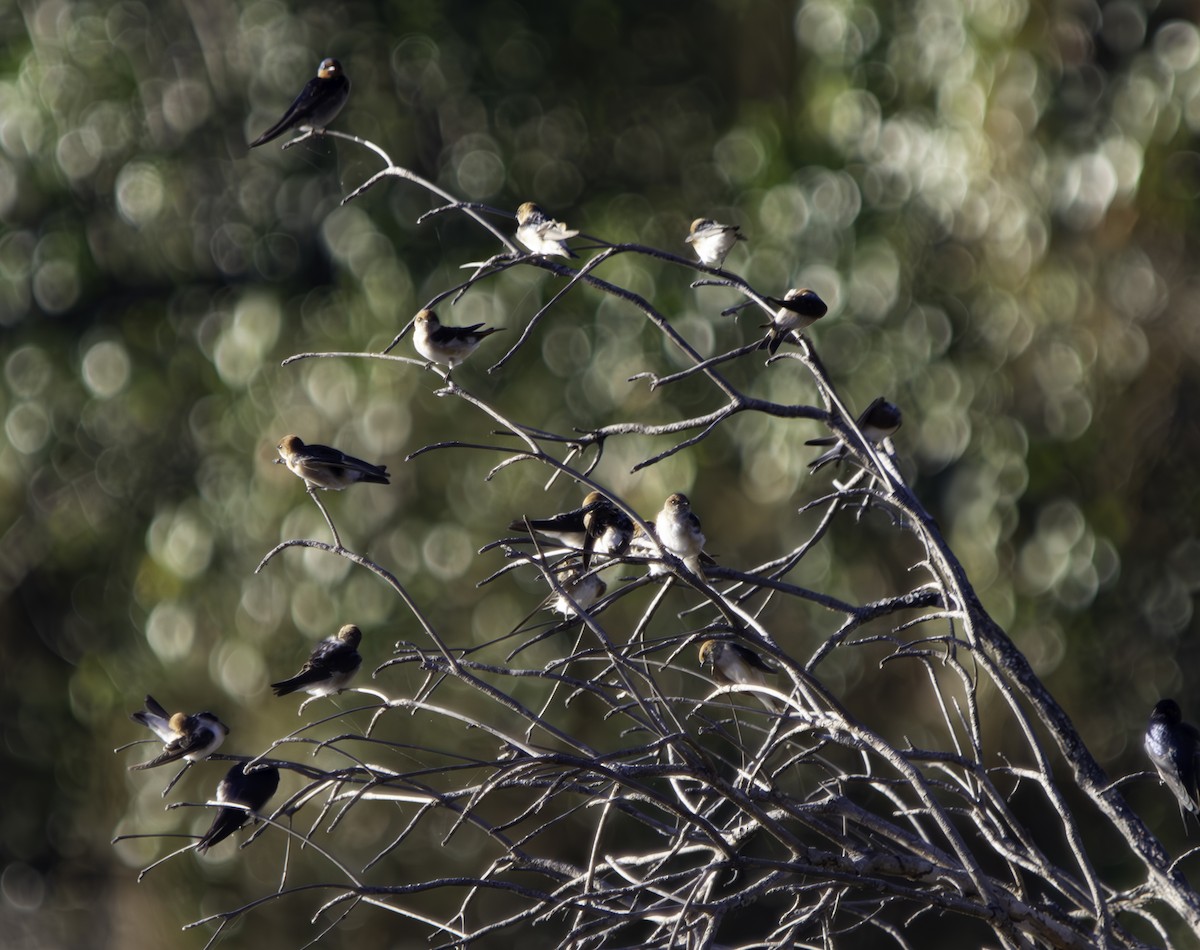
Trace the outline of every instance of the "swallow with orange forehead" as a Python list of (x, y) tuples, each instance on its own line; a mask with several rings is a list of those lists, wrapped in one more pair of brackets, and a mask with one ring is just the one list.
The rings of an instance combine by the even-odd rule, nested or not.
[(205, 711), (190, 715), (180, 712), (169, 714), (151, 695), (145, 697), (145, 709), (132, 713), (130, 719), (150, 729), (163, 741), (164, 747), (161, 753), (148, 761), (132, 766), (132, 770), (145, 770), (173, 762), (183, 758), (189, 763), (201, 761), (217, 750), (228, 735), (229, 729), (215, 714)]
[(309, 80), (283, 116), (249, 145), (253, 148), (268, 143), (292, 129), (308, 129), (320, 134), (333, 121), (346, 103), (350, 90), (350, 80), (346, 77), (341, 65), (336, 59), (326, 58), (320, 63), (316, 76)]
[[(873, 445), (894, 434), (901, 425), (901, 410), (882, 396), (874, 400), (857, 419), (857, 427), (864, 437)], [(808, 464), (809, 473), (814, 473), (829, 463), (839, 462), (850, 455), (849, 446), (836, 435), (806, 441), (806, 445), (822, 446), (831, 445), (830, 449)]]
[[(699, 661), (702, 668), (707, 668), (713, 681), (720, 685), (741, 685), (755, 687), (766, 687), (768, 683), (766, 676), (775, 672), (756, 652), (739, 644), (722, 640), (706, 640), (699, 645)], [(777, 701), (755, 689), (754, 694), (770, 712), (779, 712)]]
[(551, 219), (539, 206), (532, 202), (525, 202), (518, 207), (516, 215), (518, 224), (516, 234), (517, 240), (534, 254), (545, 256), (555, 255), (570, 258), (579, 257), (565, 243), (567, 239), (577, 236), (578, 230), (567, 228), (564, 223)]
[(510, 522), (508, 529), (514, 531), (531, 530), (570, 549), (583, 552), (582, 565), (584, 572), (589, 568), (593, 554), (618, 557), (628, 550), (634, 531), (632, 520), (610, 500), (598, 491), (591, 491), (585, 496), (582, 507), (541, 519), (520, 519)]
[(306, 444), (297, 435), (285, 435), (277, 447), (280, 457), (275, 460), (275, 464), (285, 464), (289, 470), (305, 481), (307, 490), (312, 491), (317, 488), (325, 490), (342, 490), (357, 482), (390, 484), (386, 466), (372, 464), (346, 454), (335, 448), (318, 444)]
[(1161, 780), (1171, 790), (1178, 802), (1186, 824), (1185, 810), (1200, 816), (1200, 730), (1183, 720), (1179, 705), (1175, 700), (1168, 698), (1159, 701), (1153, 709), (1144, 738), (1144, 747)]
[(470, 356), (485, 338), (504, 328), (484, 328), (482, 323), (461, 327), (445, 326), (441, 324), (435, 312), (429, 309), (421, 309), (413, 319), (414, 329), (413, 340), (415, 349), (430, 362), (447, 366), (449, 372)]
[(217, 786), (215, 801), (234, 807), (221, 807), (208, 830), (196, 844), (196, 850), (202, 853), (234, 833), (263, 808), (277, 790), (280, 778), (278, 769), (270, 766), (257, 768), (249, 772), (244, 770), (245, 762), (236, 762)]
[(361, 665), (362, 659), (357, 649), (361, 641), (362, 633), (356, 625), (348, 624), (341, 627), (334, 636), (323, 639), (314, 649), (298, 673), (289, 679), (271, 684), (276, 696), (283, 696), (302, 689), (314, 697), (321, 697), (339, 692), (345, 688)]
[(726, 225), (711, 219), (699, 218), (692, 222), (685, 242), (691, 244), (701, 263), (711, 267), (721, 268), (726, 257), (737, 241), (745, 239), (737, 225)]

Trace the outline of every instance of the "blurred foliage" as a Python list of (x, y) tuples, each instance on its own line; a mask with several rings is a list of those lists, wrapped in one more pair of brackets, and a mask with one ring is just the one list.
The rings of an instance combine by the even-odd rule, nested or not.
[[(196, 812), (159, 812), (158, 788), (109, 750), (138, 736), (126, 717), (150, 691), (172, 708), (219, 710), (241, 751), (256, 750), (296, 721), (265, 687), (346, 620), (362, 625), (372, 666), (415, 625), (378, 581), (335, 558), (289, 554), (255, 577), (255, 563), (279, 539), (324, 533), (297, 480), (272, 464), (274, 443), (288, 430), (393, 466), (392, 488), (366, 487), (328, 501), (347, 542), (396, 572), (443, 629), (482, 639), (523, 617), (544, 591), (520, 580), (474, 589), (497, 564), (473, 553), (515, 516), (563, 510), (579, 493), (518, 467), (484, 484), (491, 458), (453, 451), (400, 461), (426, 441), (486, 436), (488, 422), (432, 395), (432, 375), (364, 360), (279, 363), (295, 351), (381, 349), (419, 306), (498, 248), (465, 219), (446, 214), (416, 225), (432, 198), (405, 182), (386, 182), (345, 208), (338, 201), (380, 167), (371, 152), (332, 139), (247, 153), (245, 143), (279, 115), (324, 55), (340, 58), (355, 88), (335, 127), (377, 141), (397, 161), (464, 198), (510, 209), (531, 198), (584, 232), (683, 252), (688, 221), (700, 214), (740, 223), (750, 238), (727, 263), (764, 292), (811, 285), (832, 307), (812, 337), (853, 407), (885, 393), (906, 410), (899, 452), (988, 606), (1022, 646), (1112, 773), (1144, 769), (1139, 734), (1154, 699), (1177, 692), (1194, 719), (1194, 593), (1200, 584), (1200, 497), (1190, 473), (1200, 453), (1200, 288), (1193, 272), (1200, 177), (1200, 34), (1185, 3), (827, 0), (794, 3), (448, 2), (301, 4), (221, 0), (164, 5), (24, 0), (0, 9), (0, 489), (5, 807), (0, 814), (0, 922), (12, 946), (162, 946), (185, 920), (229, 904), (239, 874), (270, 882), (271, 862), (250, 850), (174, 862), (141, 888), (132, 879), (159, 847), (108, 846), (116, 831), (187, 829)], [(621, 303), (579, 290), (555, 307), (530, 346), (496, 376), (482, 371), (561, 284), (537, 270), (515, 270), (472, 291), (448, 319), (508, 326), (460, 376), (516, 418), (558, 430), (631, 418), (665, 420), (714, 405), (702, 385), (648, 391), (626, 377), (679, 364), (654, 330)], [(597, 475), (650, 513), (669, 490), (688, 490), (721, 559), (746, 566), (790, 546), (804, 524), (794, 509), (822, 488), (804, 485), (807, 429), (746, 417), (701, 446), (633, 476), (630, 466), (668, 443), (613, 446)], [(732, 295), (688, 286), (691, 274), (646, 258), (619, 257), (602, 276), (646, 295), (706, 354), (748, 338), (752, 328), (716, 316)], [(843, 521), (801, 567), (796, 582), (863, 602), (916, 555), (894, 550), (884, 526)], [(794, 376), (747, 363), (729, 371), (738, 383), (786, 403), (813, 399)], [(304, 915), (274, 914), (253, 933), (295, 947), (313, 936)], [(1133, 800), (1172, 841), (1174, 803), (1133, 790)], [(184, 779), (189, 801), (211, 795), (212, 767)], [(830, 622), (816, 611), (794, 618), (797, 642)], [(428, 857), (399, 855), (416, 875)], [(848, 687), (871, 670), (844, 670)], [(866, 688), (859, 702), (890, 701)]]

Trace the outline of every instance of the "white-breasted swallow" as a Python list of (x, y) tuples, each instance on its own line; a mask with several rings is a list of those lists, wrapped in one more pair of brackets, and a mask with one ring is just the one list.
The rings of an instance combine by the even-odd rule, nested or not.
[(276, 448), (281, 458), (275, 460), (276, 464), (285, 464), (289, 470), (303, 479), (309, 489), (342, 490), (357, 482), (390, 484), (386, 466), (372, 464), (346, 454), (335, 448), (318, 444), (306, 444), (297, 435), (285, 435)]
[[(876, 398), (858, 417), (857, 426), (865, 438), (874, 445), (896, 433), (901, 424), (901, 410), (882, 396)], [(805, 445), (822, 446), (831, 445), (833, 447), (808, 464), (809, 473), (814, 473), (831, 462), (837, 462), (851, 455), (848, 446), (837, 436), (829, 436), (805, 441)]]
[(701, 558), (706, 539), (701, 529), (700, 520), (691, 509), (689, 499), (683, 493), (673, 493), (665, 500), (663, 508), (654, 519), (655, 532), (660, 544), (681, 559), (690, 570), (699, 577), (704, 577)]
[(362, 659), (357, 649), (362, 636), (359, 628), (351, 623), (341, 627), (335, 635), (324, 639), (315, 647), (299, 672), (289, 679), (271, 684), (276, 696), (283, 696), (302, 689), (314, 696), (326, 696), (343, 690), (361, 665)]
[(1181, 809), (1200, 816), (1200, 731), (1190, 724), (1183, 721), (1180, 708), (1175, 700), (1167, 698), (1159, 701), (1153, 709), (1144, 738), (1144, 748), (1160, 777), (1176, 797)]
[(799, 334), (825, 315), (829, 311), (827, 305), (813, 290), (792, 288), (787, 291), (784, 298), (764, 297), (766, 301), (776, 308), (771, 322), (761, 326), (771, 329), (758, 348), (767, 348), (773, 356), (784, 342), (792, 342), (799, 343)]
[(569, 229), (563, 223), (549, 218), (534, 202), (524, 202), (517, 210), (517, 240), (533, 253), (545, 256), (557, 255), (569, 258), (579, 257), (565, 243), (567, 239), (577, 236), (579, 230)]
[(292, 129), (310, 129), (321, 133), (332, 122), (346, 103), (350, 90), (350, 80), (346, 77), (341, 65), (336, 59), (326, 58), (320, 63), (316, 77), (309, 80), (283, 116), (250, 144), (251, 148), (265, 144)]
[(132, 720), (152, 730), (164, 743), (164, 750), (152, 759), (130, 767), (134, 770), (143, 770), (166, 764), (182, 758), (189, 762), (197, 762), (206, 758), (221, 745), (229, 732), (228, 727), (213, 713), (205, 711), (190, 715), (180, 712), (169, 714), (151, 695), (145, 697), (145, 709), (131, 714)]
[(701, 263), (711, 267), (720, 268), (729, 252), (738, 240), (745, 240), (738, 226), (723, 224), (711, 219), (699, 218), (692, 222), (685, 242), (691, 244)]
[[(720, 685), (741, 685), (764, 687), (768, 686), (767, 675), (775, 673), (755, 651), (736, 643), (720, 640), (706, 640), (699, 645), (699, 662), (702, 667), (707, 667), (713, 680)], [(771, 697), (755, 691), (754, 695), (770, 712), (778, 712), (777, 702)]]
[(263, 808), (277, 790), (280, 778), (277, 768), (270, 766), (258, 768), (248, 773), (244, 771), (244, 762), (236, 762), (218, 785), (215, 798), (218, 802), (244, 806), (244, 808), (232, 807), (219, 809), (209, 829), (196, 844), (196, 850), (203, 853), (238, 830), (252, 817)]
[[(596, 574), (583, 574), (586, 569), (574, 566), (559, 568), (555, 573), (556, 578), (566, 593), (583, 609), (589, 608), (602, 598), (607, 591), (607, 584)], [(578, 614), (566, 596), (559, 594), (554, 594), (548, 608), (568, 619)]]
[(414, 318), (414, 330), (413, 339), (415, 350), (431, 362), (447, 366), (451, 370), (463, 362), (487, 336), (504, 328), (483, 328), (483, 323), (462, 327), (446, 326), (441, 324), (435, 312), (428, 309), (421, 309)]

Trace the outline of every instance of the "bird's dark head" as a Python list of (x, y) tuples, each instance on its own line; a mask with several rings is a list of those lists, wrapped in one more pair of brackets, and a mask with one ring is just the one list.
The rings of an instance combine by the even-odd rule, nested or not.
[(1172, 724), (1179, 724), (1182, 720), (1182, 716), (1180, 708), (1178, 704), (1174, 699), (1168, 698), (1163, 698), (1155, 706), (1152, 713), (1152, 718), (1162, 720)]
[(321, 63), (318, 70), (318, 77), (322, 79), (332, 79), (341, 76), (343, 73), (342, 67), (339, 61), (333, 58), (326, 58)]

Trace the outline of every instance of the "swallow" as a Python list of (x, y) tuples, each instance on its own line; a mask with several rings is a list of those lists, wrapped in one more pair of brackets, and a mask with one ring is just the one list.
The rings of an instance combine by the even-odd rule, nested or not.
[[(706, 640), (699, 645), (699, 662), (701, 667), (708, 669), (713, 681), (720, 685), (742, 685), (758, 687), (766, 687), (768, 683), (766, 676), (775, 672), (755, 651), (732, 642), (717, 640)], [(755, 691), (755, 695), (770, 712), (779, 712), (777, 705), (773, 698)]]
[(445, 365), (451, 370), (465, 360), (487, 336), (504, 328), (491, 328), (481, 329), (482, 323), (464, 327), (442, 326), (434, 310), (422, 309), (414, 318), (414, 345), (417, 351), (430, 362)]
[(1152, 711), (1144, 739), (1145, 751), (1157, 770), (1160, 780), (1168, 786), (1176, 798), (1181, 809), (1200, 816), (1200, 731), (1190, 724), (1183, 722), (1180, 708), (1174, 699), (1165, 698), (1159, 701)]
[[(581, 608), (585, 609), (589, 608), (602, 598), (607, 591), (607, 584), (596, 574), (585, 574), (586, 568), (572, 566), (558, 569), (555, 573), (557, 579), (566, 594)], [(568, 598), (562, 594), (554, 594), (549, 608), (567, 619), (579, 615)]]
[(341, 627), (336, 635), (323, 639), (314, 649), (298, 673), (289, 679), (271, 684), (276, 696), (283, 696), (302, 689), (315, 697), (331, 695), (344, 689), (361, 665), (362, 659), (357, 649), (362, 636), (359, 628), (351, 623)]
[(306, 481), (306, 489), (342, 490), (357, 482), (390, 484), (386, 466), (372, 464), (346, 454), (335, 448), (317, 444), (305, 444), (297, 435), (285, 435), (277, 447), (280, 457), (275, 460), (275, 464), (285, 464), (288, 469)]
[(692, 222), (685, 242), (691, 244), (701, 263), (711, 267), (720, 268), (729, 252), (738, 240), (745, 240), (738, 226), (722, 224), (711, 219), (699, 218)]
[[(878, 397), (858, 416), (857, 427), (862, 434), (871, 444), (877, 444), (895, 433), (901, 425), (901, 410), (883, 397)], [(807, 465), (811, 474), (832, 462), (839, 462), (851, 453), (846, 443), (836, 436), (830, 436), (806, 441), (805, 445), (824, 446), (829, 445), (834, 446)]]
[(783, 299), (768, 297), (763, 298), (772, 306), (777, 308), (770, 322), (761, 326), (770, 329), (758, 349), (768, 349), (773, 356), (784, 342), (800, 343), (799, 333), (814, 323), (828, 312), (828, 308), (824, 301), (811, 289), (788, 289)]
[(584, 552), (582, 568), (587, 571), (593, 554), (617, 557), (625, 553), (629, 548), (634, 532), (633, 522), (624, 512), (598, 491), (591, 491), (585, 496), (582, 507), (543, 519), (517, 520), (510, 522), (508, 529), (514, 531), (532, 530), (572, 550)]
[(276, 791), (280, 780), (278, 769), (274, 767), (261, 767), (246, 774), (243, 761), (233, 765), (218, 785), (215, 798), (219, 802), (242, 807), (224, 807), (219, 810), (211, 826), (196, 844), (196, 850), (203, 853), (238, 830), (257, 812), (262, 809)]
[(662, 546), (683, 560), (690, 571), (700, 577), (704, 577), (701, 560), (705, 539), (699, 519), (692, 511), (688, 497), (681, 493), (672, 493), (665, 501), (663, 507), (654, 520), (656, 537)]
[(555, 255), (571, 258), (579, 257), (564, 243), (567, 239), (577, 236), (579, 230), (569, 229), (563, 223), (549, 218), (534, 202), (525, 202), (518, 208), (516, 216), (518, 224), (516, 234), (517, 240), (534, 254), (546, 256)]
[(338, 114), (346, 103), (350, 90), (350, 81), (345, 75), (341, 65), (336, 59), (326, 58), (320, 63), (316, 77), (310, 79), (279, 121), (269, 128), (250, 144), (250, 149), (267, 143), (292, 129), (309, 129), (321, 134)]
[(152, 730), (164, 743), (164, 750), (152, 759), (131, 767), (134, 770), (143, 770), (166, 764), (182, 758), (189, 762), (197, 762), (206, 758), (220, 747), (230, 730), (214, 713), (206, 711), (190, 715), (179, 712), (170, 715), (151, 695), (145, 697), (145, 709), (131, 714), (132, 720)]

